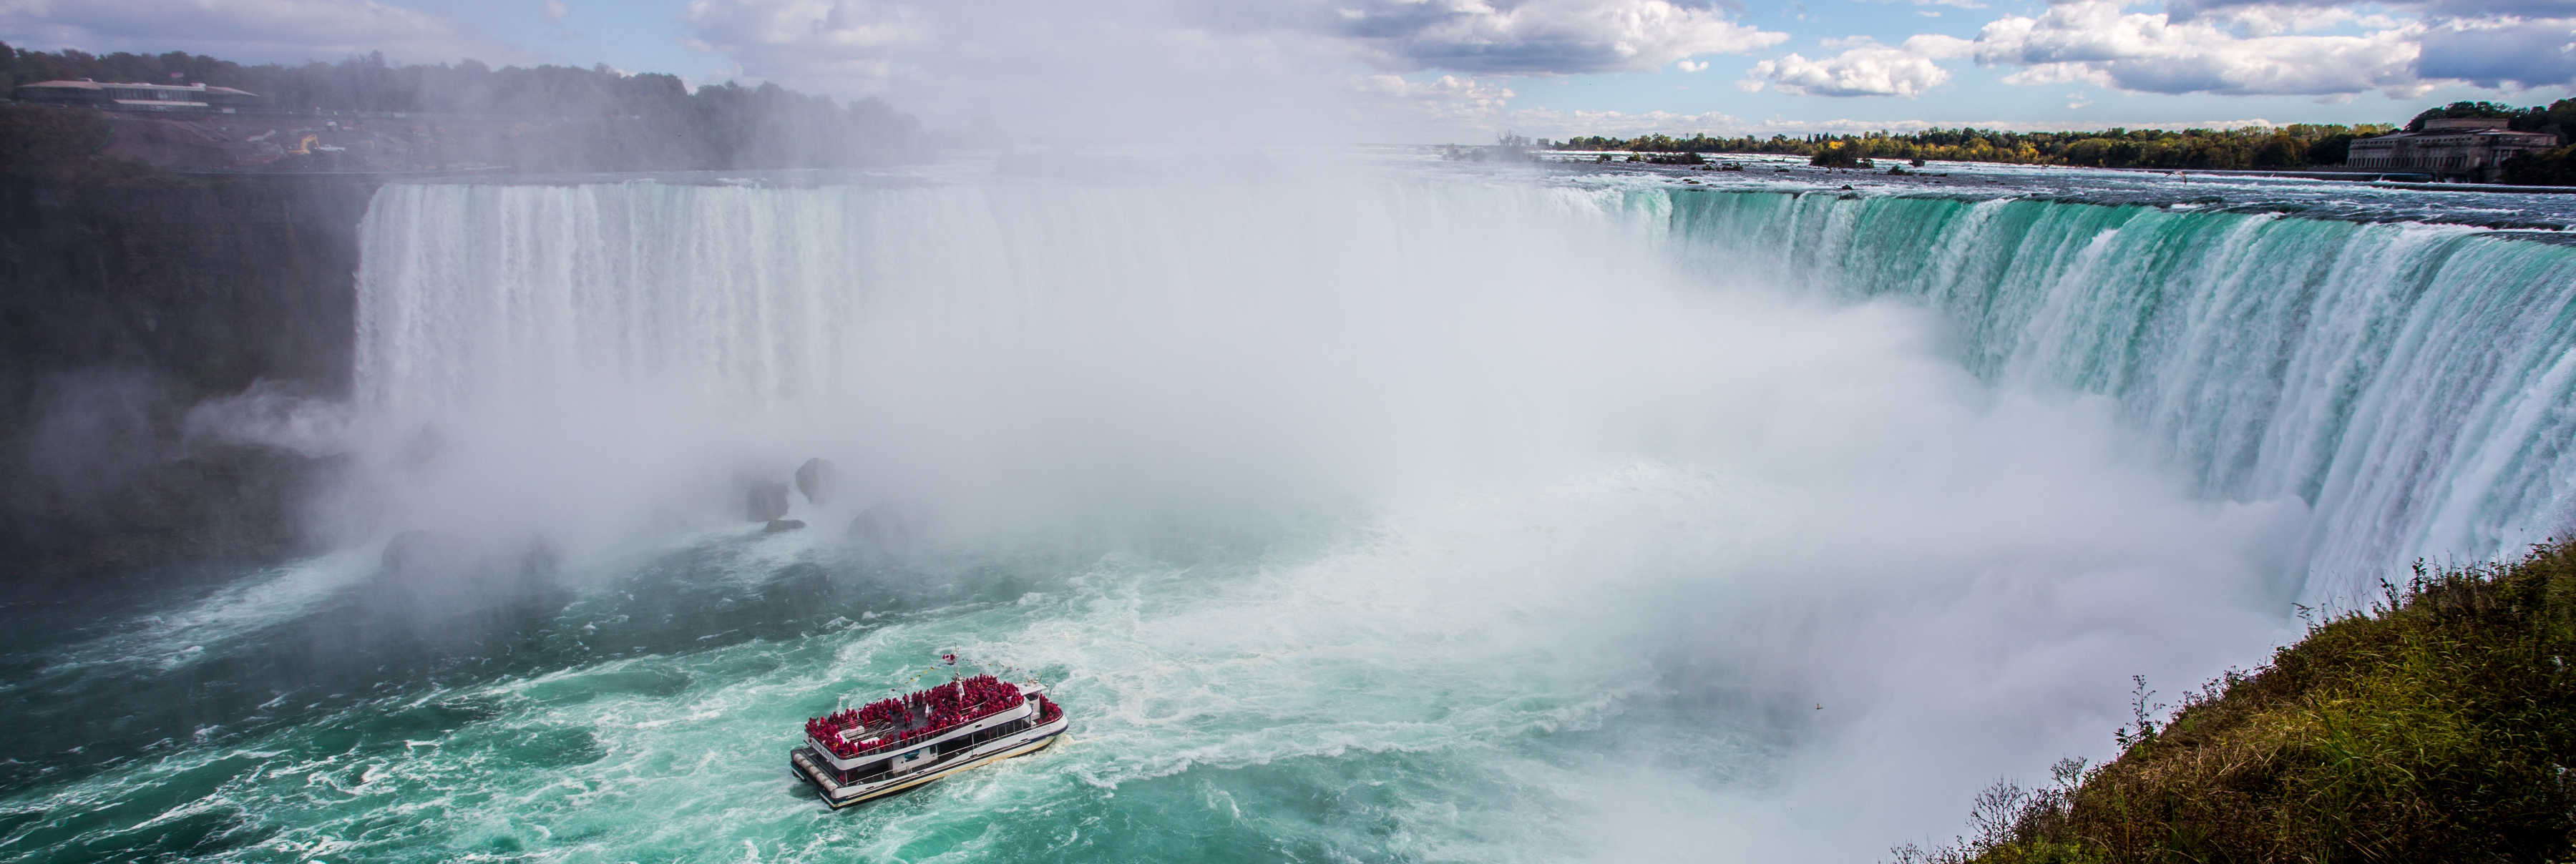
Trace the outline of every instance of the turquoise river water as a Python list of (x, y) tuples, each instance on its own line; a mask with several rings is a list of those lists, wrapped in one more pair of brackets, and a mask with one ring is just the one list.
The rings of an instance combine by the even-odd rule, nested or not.
[[(2105, 756), (2135, 674), (2170, 692), (2252, 661), (2295, 632), (2294, 604), (2348, 604), (2413, 559), (2483, 560), (2564, 530), (2576, 498), (2576, 248), (2529, 228), (2566, 222), (2546, 200), (2250, 180), (2165, 188), (2157, 176), (1959, 169), (1948, 186), (1826, 176), (1621, 170), (1486, 173), (1376, 166), (1175, 179), (947, 175), (795, 184), (640, 178), (386, 186), (364, 223), (354, 396), (323, 404), (253, 394), (202, 409), (206, 433), (342, 456), (348, 471), (307, 514), (324, 555), (268, 569), (181, 579), (62, 620), (22, 619), (0, 664), (11, 751), (0, 759), (0, 858), (27, 861), (1132, 861), (1861, 860), (1960, 831), (1971, 795), (1998, 776), (2037, 777), (2061, 755)], [(803, 718), (948, 672), (944, 655), (1049, 684), (1074, 721), (1062, 746), (864, 807), (833, 813), (787, 776), (785, 754)], [(797, 532), (742, 521), (745, 482), (779, 480), (814, 455), (841, 468), (826, 496), (792, 499)], [(436, 538), (435, 566), (396, 566), (385, 549), (403, 531)]]

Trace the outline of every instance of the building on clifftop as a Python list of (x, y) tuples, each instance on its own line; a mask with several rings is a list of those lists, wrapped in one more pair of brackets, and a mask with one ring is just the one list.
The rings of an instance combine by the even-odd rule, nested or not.
[(2489, 182), (2499, 180), (2503, 164), (2517, 154), (2552, 149), (2560, 144), (2559, 136), (2550, 133), (2511, 131), (2506, 118), (2452, 118), (2426, 120), (2421, 131), (2399, 132), (2351, 141), (2345, 164), (2347, 168), (2430, 173), (2441, 179)]
[(239, 108), (256, 107), (262, 99), (258, 95), (232, 88), (195, 83), (182, 86), (144, 83), (105, 83), (82, 79), (49, 81), (20, 85), (14, 89), (13, 98), (21, 102), (82, 106), (116, 110), (232, 113)]

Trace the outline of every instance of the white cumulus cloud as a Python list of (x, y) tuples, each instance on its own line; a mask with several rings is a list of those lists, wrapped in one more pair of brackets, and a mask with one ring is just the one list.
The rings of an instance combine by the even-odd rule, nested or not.
[(2053, 5), (2038, 16), (2006, 16), (1985, 25), (1975, 41), (1974, 56), (1983, 63), (2023, 67), (2004, 80), (2014, 84), (2048, 85), (2077, 82), (2141, 92), (2241, 95), (2329, 95), (2381, 90), (2398, 97), (2414, 97), (2430, 87), (2415, 72), (2421, 26), (2413, 24), (2356, 35), (2241, 35), (2222, 21), (2208, 16), (2180, 22), (2163, 13), (2129, 12), (2119, 0), (2079, 0)]
[(1563, 111), (1544, 109), (1515, 109), (1503, 115), (1514, 129), (1550, 137), (1597, 135), (1624, 137), (1658, 132), (1684, 138), (1692, 134), (1765, 137), (1770, 135), (1857, 134), (1878, 131), (1905, 133), (1931, 128), (1973, 128), (2024, 131), (2061, 131), (2067, 129), (2096, 129), (2120, 126), (2135, 129), (2233, 129), (2277, 125), (2263, 118), (2208, 119), (2166, 122), (2138, 122), (2131, 118), (2101, 118), (2041, 121), (1982, 118), (1933, 119), (1863, 119), (1845, 118), (1810, 120), (1777, 117), (1756, 121), (1715, 112), (1693, 114), (1669, 112)]
[(530, 60), (529, 53), (440, 16), (369, 0), (111, 0), (0, 0), (0, 39), (22, 48), (75, 48), (96, 53), (123, 51), (150, 53), (183, 50), (246, 62), (336, 59), (379, 51), (396, 62), (445, 62), (470, 57), (496, 62)]
[[(2505, 16), (2540, 18), (2576, 18), (2576, 0), (2380, 0), (2369, 5), (2399, 10), (2436, 19)], [(2213, 14), (2224, 15), (2238, 10), (2255, 9), (2324, 11), (2341, 14), (2347, 6), (2358, 5), (2349, 0), (2166, 0), (2165, 10), (2177, 21), (2190, 20)]]
[(1970, 48), (1968, 41), (1929, 33), (1910, 38), (1900, 46), (1883, 46), (1865, 38), (1834, 42), (1829, 47), (1849, 46), (1838, 55), (1812, 60), (1795, 53), (1756, 63), (1738, 85), (1747, 90), (1771, 89), (1792, 94), (1841, 97), (1864, 96), (1888, 96), (1915, 97), (1949, 80), (1951, 73), (1934, 61), (1965, 56)]
[[(1784, 42), (1789, 35), (1746, 25), (1711, 7), (1668, 0), (1353, 0), (1335, 3), (1312, 2), (1274, 5), (1261, 13), (1225, 12), (1215, 17), (1251, 26), (1297, 29), (1347, 40), (1361, 47), (1380, 65), (1403, 70), (1444, 70), (1477, 74), (1567, 74), (1649, 70), (1704, 54), (1744, 53)], [(1200, 0), (1217, 6), (1238, 6), (1230, 0)]]
[(1435, 114), (1468, 118), (1488, 116), (1504, 107), (1516, 94), (1507, 87), (1492, 82), (1452, 75), (1416, 82), (1390, 73), (1361, 78), (1357, 89), (1380, 96), (1428, 106)]
[(2526, 89), (2576, 86), (2576, 17), (2552, 18), (2503, 17), (2487, 19), (2453, 20), (2427, 30), (2422, 37), (2417, 72), (2427, 78), (2464, 80), (2484, 87)]
[[(2010, 71), (2001, 80), (2022, 86), (2088, 85), (2140, 93), (2239, 96), (2301, 95), (2337, 103), (2374, 90), (2399, 99), (2417, 98), (2438, 86), (2463, 83), (2502, 91), (2576, 86), (2576, 0), (2400, 0), (2361, 6), (2329, 0), (2169, 0), (2161, 11), (2151, 11), (2143, 0), (2056, 0), (2037, 13), (2003, 15), (1985, 24), (1973, 40), (1918, 36), (1897, 50), (1864, 39), (1824, 40), (1827, 48), (1850, 48), (1839, 56), (1813, 60), (1794, 54), (1757, 65), (1743, 87), (1820, 95), (1915, 95), (1947, 78), (1930, 60), (1964, 56)], [(1920, 50), (1927, 38), (1946, 40), (1933, 51)]]
[(845, 88), (877, 89), (887, 85), (897, 53), (928, 44), (939, 33), (928, 15), (912, 4), (863, 0), (692, 0), (682, 14), (691, 47), (728, 56), (755, 77), (781, 78), (802, 83), (841, 79)]
[(1526, 108), (1511, 110), (1506, 116), (1514, 128), (1550, 137), (1570, 137), (1580, 135), (1630, 136), (1657, 133), (1686, 137), (1692, 134), (1723, 134), (1725, 130), (1740, 129), (1748, 125), (1744, 120), (1721, 112), (1681, 113), (1665, 111), (1630, 112)]

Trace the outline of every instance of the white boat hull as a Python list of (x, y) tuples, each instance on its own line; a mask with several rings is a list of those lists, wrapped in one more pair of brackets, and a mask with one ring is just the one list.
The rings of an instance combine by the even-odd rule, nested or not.
[(957, 753), (933, 763), (898, 775), (858, 783), (840, 784), (809, 751), (802, 749), (791, 755), (791, 771), (799, 779), (814, 785), (825, 802), (836, 809), (853, 805), (920, 786), (954, 774), (1002, 760), (1038, 751), (1055, 743), (1069, 726), (1069, 717), (1059, 716), (1055, 720)]

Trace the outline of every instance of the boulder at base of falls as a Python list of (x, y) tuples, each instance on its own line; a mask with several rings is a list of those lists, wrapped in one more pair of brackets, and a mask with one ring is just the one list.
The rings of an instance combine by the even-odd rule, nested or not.
[(752, 480), (747, 483), (745, 515), (748, 521), (765, 522), (782, 519), (788, 511), (790, 504), (788, 483), (774, 480)]
[(397, 534), (386, 545), (380, 557), (380, 570), (387, 574), (448, 571), (461, 569), (458, 565), (469, 557), (462, 551), (462, 544), (452, 538), (429, 531), (409, 530)]
[(885, 507), (879, 506), (862, 513), (853, 519), (845, 531), (845, 537), (879, 548), (888, 545), (892, 534), (890, 514)]
[(836, 465), (829, 460), (818, 457), (805, 461), (797, 470), (794, 475), (796, 489), (812, 504), (821, 505), (838, 491), (838, 474)]
[(777, 533), (796, 530), (806, 527), (806, 523), (800, 520), (786, 519), (774, 519), (767, 522), (763, 533)]
[(418, 662), (418, 658), (478, 653), (478, 646), (518, 643), (514, 635), (534, 637), (571, 601), (572, 593), (563, 583), (559, 553), (552, 544), (535, 534), (492, 536), (411, 529), (393, 537), (384, 547), (376, 573), (352, 587), (349, 605), (309, 621), (307, 635), (316, 647), (315, 671), (325, 677), (346, 675), (352, 681), (374, 681), (388, 662)]
[(900, 555), (919, 551), (925, 535), (926, 514), (916, 507), (887, 501), (870, 507), (852, 520), (844, 535), (858, 546), (882, 555)]
[(551, 579), (557, 572), (559, 554), (543, 537), (530, 536), (497, 541), (474, 541), (460, 536), (421, 530), (410, 530), (399, 533), (387, 543), (380, 559), (379, 582), (390, 580), (408, 586), (432, 586), (439, 591), (455, 590), (487, 594), (514, 591), (527, 583)]
[[(364, 609), (427, 635), (465, 636), (474, 622), (489, 623), (521, 614), (536, 614), (560, 605), (562, 599), (555, 583), (559, 570), (559, 555), (551, 544), (537, 536), (482, 538), (414, 529), (398, 534), (385, 545), (377, 573), (364, 584), (358, 596)], [(374, 629), (382, 630), (387, 622), (378, 620)]]

